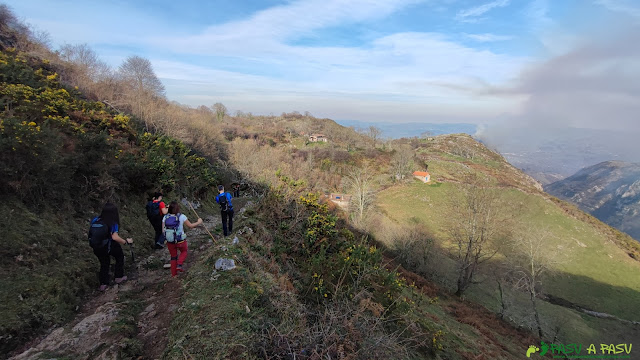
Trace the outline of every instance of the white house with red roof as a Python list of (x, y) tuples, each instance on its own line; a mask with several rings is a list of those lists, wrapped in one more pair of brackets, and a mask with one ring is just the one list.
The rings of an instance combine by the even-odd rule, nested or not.
[(414, 171), (413, 174), (414, 177), (420, 180), (425, 183), (430, 182), (430, 175), (428, 172), (424, 171)]

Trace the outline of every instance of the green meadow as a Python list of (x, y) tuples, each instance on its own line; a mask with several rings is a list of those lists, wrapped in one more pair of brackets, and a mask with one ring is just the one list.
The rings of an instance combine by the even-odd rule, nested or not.
[[(590, 224), (566, 215), (561, 207), (541, 195), (525, 193), (519, 190), (511, 188), (501, 192), (507, 202), (519, 205), (518, 222), (534, 228), (546, 229), (551, 235), (547, 242), (547, 251), (557, 259), (550, 275), (544, 279), (543, 292), (566, 300), (583, 308), (613, 315), (622, 319), (640, 322), (640, 263), (631, 258), (610, 239), (603, 230), (604, 224)], [(429, 230), (439, 246), (445, 249), (451, 248), (452, 244), (445, 231), (448, 223), (447, 200), (459, 185), (452, 183), (441, 183), (423, 184), (417, 180), (408, 184), (391, 187), (378, 194), (377, 205), (384, 215), (382, 222), (390, 226), (403, 227), (421, 222)], [(540, 301), (541, 314), (547, 319), (549, 330), (560, 325), (568, 338), (576, 338), (586, 341), (595, 341), (603, 336), (617, 338), (638, 335), (638, 329), (633, 333), (626, 331), (612, 331), (616, 324), (621, 329), (626, 327), (620, 321), (595, 318), (567, 308)], [(499, 306), (497, 287), (494, 281), (488, 280), (471, 287), (466, 295), (469, 299), (477, 301), (492, 310), (497, 311)], [(455, 284), (455, 262), (451, 259), (438, 259), (438, 276), (443, 286)], [(526, 294), (514, 292), (511, 296), (516, 298), (523, 308), (514, 310), (516, 317), (528, 317)], [(462, 164), (442, 162), (449, 166), (441, 168), (446, 177), (451, 177), (460, 172)], [(503, 256), (498, 248), (497, 259)], [(490, 268), (491, 264), (487, 263), (485, 268)], [(391, 248), (395, 244), (387, 243)]]

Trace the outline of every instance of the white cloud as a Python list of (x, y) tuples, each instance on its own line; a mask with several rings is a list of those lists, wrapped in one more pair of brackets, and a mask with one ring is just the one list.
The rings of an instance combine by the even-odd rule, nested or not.
[[(410, 112), (406, 104), (428, 104), (430, 109), (451, 106), (458, 112), (472, 113), (481, 109), (495, 114), (513, 108), (513, 98), (497, 100), (490, 97), (478, 97), (478, 93), (468, 89), (482, 88), (511, 81), (530, 60), (524, 57), (496, 54), (486, 50), (478, 50), (458, 44), (441, 34), (435, 33), (403, 32), (381, 37), (355, 47), (315, 46), (291, 45), (288, 40), (302, 33), (337, 24), (347, 24), (383, 16), (413, 2), (407, 1), (384, 2), (367, 0), (323, 2), (313, 0), (299, 2), (258, 12), (249, 19), (215, 26), (193, 36), (169, 39), (158, 39), (157, 45), (181, 53), (231, 57), (263, 68), (265, 73), (274, 72), (275, 76), (258, 76), (218, 71), (179, 64), (171, 64), (154, 61), (160, 77), (179, 79), (192, 82), (202, 90), (207, 82), (217, 96), (228, 91), (227, 102), (238, 103), (243, 100), (248, 103), (265, 104), (263, 100), (270, 92), (279, 102), (280, 106), (288, 106), (287, 97), (299, 101), (302, 96), (307, 107), (297, 109), (311, 111), (319, 105), (313, 105), (312, 96), (318, 96), (317, 104), (342, 103), (346, 97), (355, 104), (361, 101), (367, 104), (366, 109), (375, 108), (376, 101), (383, 101), (391, 107), (391, 100), (406, 113)], [(180, 96), (190, 103), (207, 95), (201, 90), (191, 92), (182, 88)], [(376, 118), (383, 115), (369, 114)], [(493, 105), (496, 109), (488, 110)]]
[(505, 91), (527, 96), (517, 121), (524, 125), (547, 127), (580, 127), (640, 132), (640, 125), (637, 120), (640, 112), (640, 105), (637, 100), (640, 96), (640, 48), (629, 45), (640, 43), (640, 26), (633, 26), (620, 31), (597, 38), (560, 56), (553, 57), (545, 62), (534, 65), (522, 73), (516, 87)]
[[(116, 10), (105, 5), (104, 15), (97, 20), (89, 16), (76, 16), (77, 24), (61, 20), (56, 31), (63, 34), (75, 33), (74, 42), (90, 42), (110, 51), (111, 63), (117, 63), (122, 56), (137, 54), (150, 58), (157, 74), (165, 83), (169, 98), (193, 105), (221, 101), (231, 109), (264, 113), (296, 110), (340, 118), (368, 118), (374, 120), (390, 119), (397, 115), (405, 119), (419, 120), (424, 116), (452, 118), (459, 122), (465, 114), (473, 121), (512, 111), (518, 103), (517, 97), (504, 97), (482, 94), (477, 90), (510, 82), (531, 59), (467, 47), (442, 34), (434, 33), (406, 32), (382, 36), (352, 47), (296, 45), (293, 41), (300, 36), (314, 35), (317, 30), (334, 26), (346, 26), (362, 22), (378, 21), (399, 10), (421, 1), (415, 0), (301, 0), (257, 12), (246, 19), (203, 28), (198, 32), (188, 34), (184, 28), (176, 28), (144, 14), (123, 11), (120, 17), (113, 15)], [(212, 64), (226, 64), (226, 71), (205, 64), (208, 57)], [(79, 4), (79, 13), (96, 14), (96, 9), (89, 11)], [(107, 23), (118, 17), (127, 27)], [(507, 1), (503, 1), (494, 6), (506, 6)], [(481, 34), (487, 42), (491, 34)], [(247, 75), (246, 70), (263, 75)], [(198, 60), (199, 66), (191, 65)]]
[(533, 31), (539, 31), (552, 23), (552, 21), (549, 15), (549, 5), (548, 0), (534, 0), (525, 8), (525, 13), (531, 23)]
[(524, 13), (529, 23), (530, 32), (535, 36), (547, 52), (549, 56), (558, 56), (574, 49), (582, 44), (584, 39), (584, 34), (577, 34), (571, 28), (558, 23), (553, 20), (550, 15), (549, 0), (533, 0), (525, 8)]
[[(320, 89), (332, 88), (338, 90), (362, 92), (366, 89), (373, 89), (377, 92), (394, 91), (412, 95), (416, 88), (405, 89), (399, 84), (437, 82), (459, 84), (501, 84), (515, 77), (524, 66), (529, 63), (530, 59), (499, 54), (484, 50), (478, 50), (463, 46), (447, 39), (444, 35), (431, 33), (399, 33), (379, 38), (361, 48), (312, 47), (292, 46), (280, 43), (273, 43), (270, 50), (255, 48), (251, 58), (273, 67), (282, 72), (293, 74), (303, 74), (304, 80), (291, 76), (296, 79), (294, 85)], [(237, 48), (228, 48), (224, 55), (244, 58), (244, 50), (242, 44), (237, 44)], [(182, 74), (188, 67), (177, 66), (160, 75), (168, 78), (172, 77), (171, 71)], [(204, 75), (194, 72), (194, 78), (200, 78)], [(269, 77), (260, 77), (263, 81)], [(204, 69), (204, 74), (211, 72)]]
[(475, 18), (480, 16), (495, 8), (508, 6), (511, 0), (495, 0), (495, 1), (478, 6), (471, 8), (459, 11), (456, 15), (456, 19), (463, 21), (473, 21), (468, 18)]
[(395, 118), (416, 121), (429, 117), (431, 121), (461, 120), (465, 115), (473, 122), (484, 121), (505, 112), (514, 112), (521, 98), (509, 96), (478, 95), (478, 89), (505, 83), (517, 75), (530, 59), (497, 54), (473, 49), (454, 43), (441, 34), (421, 33), (400, 33), (377, 39), (363, 48), (297, 47), (278, 44), (280, 55), (254, 53), (270, 64), (277, 62), (271, 56), (290, 59), (283, 67), (288, 71), (304, 74), (305, 80), (297, 78), (286, 80), (211, 69), (181, 63), (152, 60), (160, 79), (173, 79), (182, 86), (173, 93), (168, 85), (168, 96), (192, 105), (221, 101), (230, 108), (259, 113), (290, 111), (309, 111), (320, 116), (343, 118), (366, 118), (374, 121)]
[(510, 40), (514, 38), (514, 36), (504, 35), (498, 35), (489, 33), (477, 34), (466, 34), (465, 32), (464, 36), (473, 40), (480, 42), (493, 42)]
[(636, 18), (640, 19), (640, 7), (636, 1), (635, 6), (629, 1), (621, 0), (594, 0), (594, 3), (602, 6), (612, 11), (626, 14)]
[(168, 41), (176, 46), (179, 51), (187, 50), (200, 53), (223, 52), (231, 48), (237, 48), (239, 43), (246, 49), (246, 53), (250, 53), (256, 50), (264, 50), (279, 51), (278, 46), (274, 47), (274, 43), (281, 43), (310, 33), (314, 30), (337, 25), (345, 25), (374, 20), (382, 18), (406, 6), (425, 1), (423, 0), (303, 0), (271, 8), (258, 12), (246, 20), (236, 21), (210, 27), (200, 34), (193, 36), (169, 37), (163, 36), (155, 39), (155, 43), (159, 44)]
[(161, 33), (164, 26), (149, 14), (144, 13), (127, 2), (71, 2), (54, 6), (46, 0), (22, 0), (11, 5), (17, 15), (30, 14), (26, 18), (27, 23), (34, 24), (39, 28), (52, 34), (53, 44), (60, 45), (66, 43), (108, 43), (120, 46), (137, 46), (152, 33)]

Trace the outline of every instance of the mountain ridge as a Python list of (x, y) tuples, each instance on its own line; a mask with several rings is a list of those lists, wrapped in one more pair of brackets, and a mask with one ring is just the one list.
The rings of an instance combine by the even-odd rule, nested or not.
[(604, 222), (618, 229), (627, 233), (637, 240), (640, 240), (640, 164), (613, 160), (599, 163), (582, 169), (570, 177), (550, 184), (544, 187), (548, 193), (561, 199), (569, 201), (577, 205), (580, 209), (591, 214)]

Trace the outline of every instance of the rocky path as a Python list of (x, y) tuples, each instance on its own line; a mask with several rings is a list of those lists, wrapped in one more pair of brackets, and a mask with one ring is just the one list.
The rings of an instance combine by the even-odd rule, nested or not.
[[(21, 352), (10, 358), (16, 360), (52, 358), (77, 359), (120, 359), (124, 358), (147, 359), (159, 359), (164, 351), (168, 337), (168, 330), (173, 318), (173, 314), (179, 307), (183, 289), (180, 277), (172, 278), (169, 270), (162, 265), (169, 263), (170, 257), (168, 250), (161, 248), (136, 264), (135, 270), (129, 267), (126, 271), (129, 280), (119, 285), (110, 286), (103, 294), (98, 292), (80, 308), (77, 317), (65, 326), (53, 329), (45, 336), (25, 345)], [(204, 228), (188, 229), (189, 253), (185, 266), (188, 273), (190, 263), (194, 263), (197, 259), (199, 251), (214, 243)], [(203, 219), (205, 227), (211, 231), (221, 222), (219, 216), (207, 216)]]

